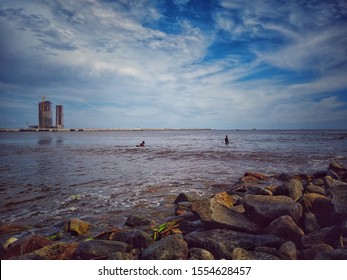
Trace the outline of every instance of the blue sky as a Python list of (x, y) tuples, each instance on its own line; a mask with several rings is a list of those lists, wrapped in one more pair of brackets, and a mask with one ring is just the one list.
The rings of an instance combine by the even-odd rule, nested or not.
[(64, 104), (65, 127), (114, 128), (198, 128), (232, 129), (267, 128), (347, 128), (347, 2), (342, 0), (330, 1), (300, 0), (287, 1), (257, 0), (248, 1), (236, 0), (166, 0), (157, 1), (137, 0), (0, 0), (0, 127), (25, 127), (27, 123), (38, 124), (38, 103), (42, 94), (55, 105)]

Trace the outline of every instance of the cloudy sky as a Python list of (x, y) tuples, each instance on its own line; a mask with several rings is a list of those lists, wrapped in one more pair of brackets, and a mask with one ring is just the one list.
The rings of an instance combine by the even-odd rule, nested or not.
[(347, 128), (347, 2), (343, 0), (318, 1), (314, 0), (189, 0), (0, 0), (0, 127), (14, 127), (19, 128), (38, 123), (38, 103), (42, 94), (54, 105), (64, 104), (65, 127), (126, 128), (212, 128), (218, 129), (279, 128)]

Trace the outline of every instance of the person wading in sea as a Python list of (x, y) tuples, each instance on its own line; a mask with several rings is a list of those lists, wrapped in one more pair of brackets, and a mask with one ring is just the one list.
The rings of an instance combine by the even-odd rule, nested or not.
[(138, 145), (135, 146), (137, 147), (144, 147), (145, 145), (145, 141), (143, 141)]
[(226, 134), (225, 139), (225, 143), (226, 145), (229, 144), (228, 134), (227, 136)]

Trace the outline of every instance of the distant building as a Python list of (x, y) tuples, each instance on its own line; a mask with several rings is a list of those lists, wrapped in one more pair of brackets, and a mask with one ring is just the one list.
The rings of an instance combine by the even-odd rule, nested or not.
[(44, 101), (40, 102), (38, 107), (39, 115), (39, 128), (41, 129), (46, 128), (50, 128), (53, 126), (52, 119), (52, 106), (50, 101)]
[(64, 128), (63, 115), (63, 105), (56, 105), (56, 127), (59, 128)]

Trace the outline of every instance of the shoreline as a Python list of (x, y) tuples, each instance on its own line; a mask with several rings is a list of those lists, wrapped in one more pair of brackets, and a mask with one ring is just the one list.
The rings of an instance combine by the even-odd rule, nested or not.
[(199, 198), (186, 193), (178, 194), (173, 204), (175, 211), (165, 219), (164, 224), (159, 224), (158, 221), (146, 218), (140, 214), (128, 215), (124, 226), (106, 229), (94, 228), (92, 224), (75, 217), (44, 229), (20, 225), (0, 224), (1, 246), (0, 244), (0, 259), (14, 259), (21, 260), (42, 259), (59, 260), (63, 259), (116, 260), (176, 260), (213, 260), (217, 259), (244, 260), (308, 260), (347, 259), (347, 168), (338, 162), (332, 162), (326, 170), (305, 174), (290, 175), (283, 173), (271, 176), (266, 174), (248, 171), (235, 184), (225, 185), (225, 191), (210, 194), (210, 198)]
[(40, 129), (22, 129), (24, 128), (19, 129), (15, 128), (11, 129), (0, 128), (0, 132), (71, 132), (84, 132), (82, 131), (91, 132), (96, 132), (100, 131), (104, 132), (111, 131), (209, 131), (213, 129), (205, 128), (186, 128), (188, 129), (180, 128), (62, 128), (56, 129), (58, 128)]
[(347, 131), (347, 128), (324, 128), (318, 129), (314, 128), (310, 128), (302, 129), (304, 128), (287, 129), (283, 128), (265, 129), (239, 129), (235, 128), (227, 129), (202, 128), (49, 128), (45, 129), (33, 128), (0, 128), (0, 133), (3, 132), (81, 132), (85, 131), (88, 132), (100, 132), (98, 131), (104, 132), (111, 131), (109, 132), (116, 131), (234, 131), (238, 132), (247, 131), (261, 132), (272, 131), (299, 131), (308, 132), (313, 131), (311, 132), (320, 131)]

